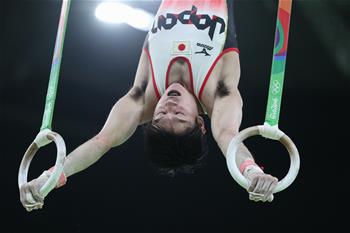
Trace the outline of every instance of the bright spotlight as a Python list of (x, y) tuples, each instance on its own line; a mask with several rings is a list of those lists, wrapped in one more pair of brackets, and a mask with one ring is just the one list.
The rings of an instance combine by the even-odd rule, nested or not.
[(127, 20), (128, 15), (132, 10), (133, 9), (129, 6), (121, 3), (115, 2), (105, 2), (98, 5), (95, 12), (96, 17), (102, 21), (110, 23), (125, 23)]
[(146, 11), (140, 9), (136, 9), (129, 6), (125, 4), (118, 2), (103, 2), (98, 5), (95, 12), (95, 16), (102, 21), (109, 23), (126, 23), (131, 26), (137, 29), (146, 31), (149, 30), (153, 22), (154, 15)]
[(143, 10), (139, 9), (133, 9), (130, 13), (129, 17), (128, 18), (127, 23), (131, 26), (138, 29), (147, 31), (151, 28), (153, 21), (154, 17), (155, 16)]

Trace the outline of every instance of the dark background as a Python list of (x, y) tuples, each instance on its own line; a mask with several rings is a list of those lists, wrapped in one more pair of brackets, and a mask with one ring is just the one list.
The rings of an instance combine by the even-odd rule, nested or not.
[[(47, 0), (9, 0), (0, 2), (0, 125), (1, 205), (0, 232), (339, 232), (347, 225), (349, 204), (348, 147), (350, 84), (350, 0), (294, 0), (286, 76), (280, 122), (280, 128), (292, 138), (298, 147), (301, 159), (301, 167), (298, 177), (289, 188), (275, 195), (273, 203), (256, 203), (249, 201), (248, 195), (230, 176), (224, 158), (210, 136), (210, 154), (206, 165), (193, 175), (181, 176), (174, 179), (157, 175), (148, 164), (142, 149), (142, 134), (141, 129), (125, 144), (108, 152), (100, 161), (88, 169), (69, 178), (67, 185), (60, 189), (52, 191), (46, 199), (44, 209), (27, 213), (20, 203), (17, 182), (17, 173), (23, 154), (40, 129), (60, 10), (61, 1)], [(72, 4), (67, 30), (57, 99), (52, 129), (64, 137), (69, 152), (96, 134), (102, 127), (111, 107), (131, 87), (146, 32), (136, 30), (126, 25), (113, 25), (104, 23), (96, 19), (93, 12), (100, 1), (74, 0)], [(272, 56), (277, 4), (276, 0), (237, 0), (235, 11), (242, 70), (240, 88), (244, 103), (242, 128), (263, 123), (265, 111)], [(281, 179), (286, 174), (289, 164), (288, 154), (279, 143), (256, 137), (245, 141), (257, 160), (266, 170)], [(33, 161), (29, 176), (35, 179), (43, 170), (52, 166), (55, 159), (55, 146), (51, 145), (41, 149)], [(132, 1), (132, 5), (155, 13), (160, 1)], [(211, 136), (208, 118), (206, 119), (209, 132)]]

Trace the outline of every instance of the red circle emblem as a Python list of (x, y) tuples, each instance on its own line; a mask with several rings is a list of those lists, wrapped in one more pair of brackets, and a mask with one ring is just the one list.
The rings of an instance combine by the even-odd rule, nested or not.
[(186, 48), (185, 44), (182, 43), (178, 45), (178, 50), (180, 51), (184, 51)]

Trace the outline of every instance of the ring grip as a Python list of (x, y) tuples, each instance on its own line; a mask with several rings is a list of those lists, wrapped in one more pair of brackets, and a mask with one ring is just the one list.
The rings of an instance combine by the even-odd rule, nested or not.
[[(249, 182), (240, 172), (237, 166), (236, 162), (237, 150), (240, 144), (246, 139), (253, 136), (257, 135), (261, 135), (260, 128), (263, 126), (254, 126), (246, 129), (242, 131), (236, 136), (232, 139), (229, 145), (227, 152), (227, 164), (229, 171), (231, 175), (237, 183), (247, 190), (249, 187)], [(282, 143), (287, 150), (290, 156), (290, 166), (289, 170), (287, 174), (283, 179), (279, 181), (273, 193), (279, 192), (285, 189), (290, 185), (291, 185), (297, 176), (299, 171), (300, 163), (299, 153), (296, 146), (290, 138), (285, 134), (281, 131), (284, 134), (277, 140)]]
[(31, 144), (26, 151), (22, 159), (19, 170), (18, 177), (18, 187), (20, 188), (23, 184), (27, 183), (28, 173), (31, 162), (37, 152), (43, 145), (37, 144), (37, 139), (45, 136), (49, 143), (52, 141), (56, 144), (57, 152), (55, 166), (49, 178), (46, 182), (41, 188), (39, 192), (45, 197), (51, 190), (55, 188), (56, 185), (59, 180), (59, 178), (62, 173), (66, 155), (66, 148), (65, 143), (63, 139), (59, 134), (48, 129), (40, 132), (36, 138)]

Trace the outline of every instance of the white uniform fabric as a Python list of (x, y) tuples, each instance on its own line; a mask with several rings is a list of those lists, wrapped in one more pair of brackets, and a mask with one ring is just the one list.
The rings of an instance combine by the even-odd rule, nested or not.
[(155, 18), (154, 24), (147, 37), (144, 46), (151, 64), (152, 69), (153, 83), (157, 96), (160, 97), (165, 91), (168, 86), (168, 73), (172, 64), (178, 59), (182, 59), (188, 64), (190, 73), (192, 90), (193, 93), (199, 100), (207, 80), (217, 61), (226, 51), (239, 51), (232, 47), (224, 50), (227, 35), (228, 19), (228, 9), (226, 0), (206, 0), (194, 1), (172, 0), (163, 0)]

